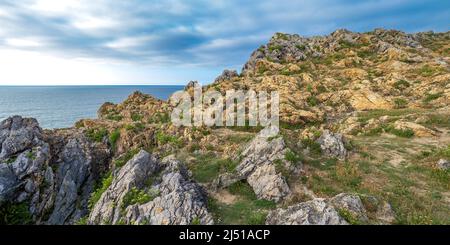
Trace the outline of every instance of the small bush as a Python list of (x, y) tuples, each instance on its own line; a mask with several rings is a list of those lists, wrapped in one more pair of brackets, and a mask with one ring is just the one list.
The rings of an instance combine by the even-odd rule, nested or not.
[(118, 140), (120, 137), (120, 131), (121, 130), (117, 129), (115, 130), (111, 133), (109, 137), (109, 141), (110, 143), (112, 148), (114, 149), (116, 148), (116, 144)]
[(307, 102), (309, 106), (317, 106), (319, 103), (318, 99), (316, 97), (312, 96), (311, 96), (307, 98)]
[(131, 118), (133, 121), (138, 122), (136, 121), (141, 121), (143, 117), (143, 116), (137, 113), (132, 113)]
[(104, 178), (102, 180), (100, 186), (93, 191), (90, 198), (88, 202), (88, 206), (90, 210), (91, 210), (100, 199), (102, 195), (108, 188), (112, 183), (113, 179), (113, 177), (111, 172), (108, 172)]
[(386, 132), (393, 134), (399, 137), (408, 138), (410, 138), (414, 136), (414, 132), (413, 130), (408, 128), (409, 129), (397, 129), (390, 125), (391, 126), (387, 126), (385, 129)]
[(159, 145), (163, 145), (169, 143), (170, 143), (176, 146), (180, 146), (183, 142), (177, 136), (173, 135), (169, 135), (164, 133), (165, 132), (159, 131), (156, 135), (156, 141), (157, 141)]
[(429, 94), (427, 94), (423, 100), (424, 103), (428, 103), (439, 98), (443, 95), (442, 91), (441, 93)]
[(128, 152), (121, 156), (117, 159), (114, 161), (114, 165), (118, 168), (122, 167), (123, 166), (132, 158), (139, 152), (139, 149), (136, 148), (136, 149), (129, 150)]
[(86, 136), (90, 139), (95, 142), (101, 142), (105, 136), (106, 137), (108, 135), (108, 131), (104, 128), (91, 128), (86, 131)]
[(405, 80), (397, 80), (399, 81), (395, 82), (393, 86), (397, 89), (402, 90), (400, 89), (404, 89), (410, 87), (410, 83)]
[(28, 207), (28, 203), (24, 202), (22, 203), (16, 204), (8, 203), (4, 203), (0, 208), (0, 225), (24, 225), (31, 224), (32, 222), (32, 217), (29, 211)]
[(404, 99), (400, 98), (395, 98), (397, 99), (394, 99), (395, 108), (398, 109), (405, 108), (407, 106), (408, 102)]
[(155, 198), (159, 195), (159, 191), (154, 191), (150, 195), (144, 191), (140, 190), (135, 187), (133, 187), (124, 197), (123, 199), (122, 208), (125, 208), (131, 205), (138, 204), (143, 204), (153, 200)]

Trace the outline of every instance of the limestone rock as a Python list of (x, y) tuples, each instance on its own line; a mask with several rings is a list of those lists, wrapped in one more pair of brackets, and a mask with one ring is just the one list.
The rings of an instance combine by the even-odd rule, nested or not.
[(362, 223), (366, 223), (368, 222), (368, 218), (366, 212), (366, 210), (359, 196), (352, 194), (345, 193), (341, 193), (330, 199), (330, 204), (336, 208), (338, 210), (344, 210), (350, 213), (351, 216), (355, 219)]
[(445, 159), (440, 159), (437, 163), (437, 165), (436, 165), (438, 169), (445, 170), (446, 170), (450, 169), (450, 161), (449, 161)]
[(341, 134), (338, 134), (332, 133), (328, 130), (325, 130), (322, 134), (317, 141), (319, 143), (322, 150), (324, 154), (332, 157), (336, 157), (340, 159), (344, 159), (347, 155), (347, 151), (344, 145), (343, 138)]
[(285, 208), (280, 208), (270, 212), (266, 219), (266, 224), (269, 225), (344, 225), (348, 224), (338, 213), (333, 206), (327, 203), (325, 199), (317, 198), (310, 201), (305, 202), (301, 203)]

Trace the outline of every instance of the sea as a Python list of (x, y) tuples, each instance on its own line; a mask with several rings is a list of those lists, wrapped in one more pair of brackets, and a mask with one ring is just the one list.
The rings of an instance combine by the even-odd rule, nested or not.
[(167, 100), (171, 94), (184, 88), (184, 86), (161, 85), (133, 86), (128, 86), (0, 86), (0, 121), (14, 115), (20, 115), (26, 117), (32, 117), (37, 119), (41, 127), (49, 129), (72, 127), (79, 119), (93, 119), (97, 118), (97, 111), (102, 104), (106, 102), (119, 103), (123, 101), (132, 93), (136, 91), (151, 95), (159, 99)]

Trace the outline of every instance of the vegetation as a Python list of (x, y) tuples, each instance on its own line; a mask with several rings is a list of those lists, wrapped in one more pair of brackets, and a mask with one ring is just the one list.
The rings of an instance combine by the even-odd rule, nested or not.
[(29, 204), (25, 202), (21, 202), (23, 203), (5, 203), (0, 206), (0, 225), (24, 225), (31, 224), (32, 222), (32, 218), (28, 208)]
[(112, 183), (113, 177), (111, 172), (108, 172), (102, 179), (99, 185), (93, 192), (88, 202), (88, 206), (91, 210), (100, 199), (102, 195), (108, 188)]
[(116, 148), (116, 144), (118, 140), (120, 137), (120, 129), (115, 129), (109, 136), (109, 141), (111, 145), (112, 149), (115, 149)]
[(231, 172), (235, 171), (235, 169), (238, 163), (237, 161), (234, 161), (228, 158), (217, 158), (213, 153), (209, 153), (205, 154), (201, 154), (197, 156), (191, 168), (192, 173), (195, 180), (201, 183), (206, 183), (212, 181), (219, 176), (220, 173)]
[(106, 128), (100, 127), (102, 128), (89, 128), (86, 132), (86, 136), (91, 140), (95, 142), (101, 142), (108, 134), (108, 132)]
[(208, 210), (212, 213), (217, 224), (235, 224), (258, 225), (264, 224), (268, 211), (276, 207), (275, 203), (271, 201), (261, 200), (257, 199), (251, 187), (246, 182), (237, 182), (229, 187), (228, 191), (232, 194), (237, 196), (239, 200), (232, 204), (227, 204), (221, 203), (211, 197), (208, 202)]
[(136, 148), (130, 150), (124, 154), (120, 156), (120, 157), (113, 161), (115, 166), (118, 168), (119, 168), (123, 166), (132, 158), (138, 153), (140, 149)]
[(148, 193), (143, 190), (140, 190), (135, 187), (134, 187), (130, 189), (130, 191), (126, 193), (123, 199), (122, 207), (125, 208), (131, 205), (138, 204), (143, 204), (153, 200), (155, 198), (159, 195), (159, 191), (158, 191), (154, 189)]

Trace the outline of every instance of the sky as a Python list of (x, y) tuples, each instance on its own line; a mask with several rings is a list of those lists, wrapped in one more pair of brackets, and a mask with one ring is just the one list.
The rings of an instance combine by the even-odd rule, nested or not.
[(371, 0), (367, 1), (353, 0), (319, 0), (309, 1), (279, 0), (275, 1), (261, 0), (81, 0), (0, 0), (0, 85), (91, 85), (114, 84), (162, 84), (167, 85), (184, 84), (193, 79), (205, 84), (211, 82), (225, 69), (235, 69), (239, 71), (252, 52), (270, 39), (275, 32), (296, 33), (303, 36), (324, 35), (342, 28), (360, 32), (370, 31), (377, 27), (402, 30), (406, 32), (433, 31), (449, 31), (450, 17), (450, 0)]

